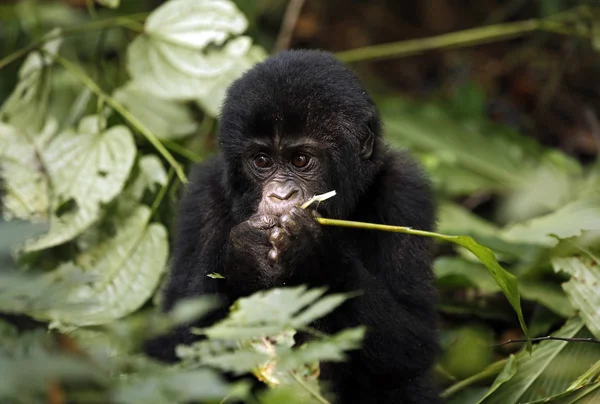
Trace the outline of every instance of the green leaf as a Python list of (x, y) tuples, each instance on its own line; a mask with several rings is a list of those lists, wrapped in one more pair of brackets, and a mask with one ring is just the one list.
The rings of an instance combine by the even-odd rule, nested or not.
[[(325, 315), (328, 310), (332, 310), (344, 301), (350, 295), (330, 295), (322, 299), (318, 300), (325, 292), (325, 288), (319, 288), (307, 290), (304, 285), (292, 288), (276, 288), (271, 290), (258, 292), (248, 297), (237, 300), (232, 307), (228, 317), (209, 328), (201, 330), (210, 338), (234, 339), (233, 340), (268, 336), (277, 334), (289, 328), (295, 328), (305, 325), (319, 316)], [(309, 308), (302, 313), (301, 310), (312, 304), (317, 304), (317, 308), (313, 310)], [(343, 299), (336, 298), (331, 296), (347, 296)], [(264, 316), (268, 311), (269, 317)]]
[[(140, 308), (152, 295), (164, 271), (168, 254), (166, 229), (159, 223), (149, 223), (151, 214), (150, 209), (141, 205), (130, 217), (118, 220), (116, 224), (116, 234), (77, 257), (76, 261), (86, 274), (94, 277), (94, 281), (79, 286), (70, 291), (69, 298), (74, 305), (89, 303), (84, 307), (75, 307), (69, 310), (54, 310), (38, 314), (38, 317), (49, 318), (56, 326), (71, 325), (79, 326), (104, 324), (125, 316)], [(59, 267), (58, 273), (69, 272)]]
[(262, 48), (253, 45), (250, 37), (238, 36), (246, 30), (248, 22), (232, 1), (214, 1), (172, 0), (155, 9), (146, 21), (144, 33), (136, 38), (128, 48), (128, 69), (133, 80), (141, 88), (167, 100), (195, 100), (210, 114), (216, 116), (223, 99), (224, 93), (229, 84), (255, 63), (265, 58), (266, 54)]
[[(600, 358), (600, 348), (594, 344), (578, 343), (571, 343), (564, 341), (544, 341), (535, 346), (531, 355), (526, 352), (522, 352), (517, 355), (517, 363), (518, 369), (517, 374), (500, 386), (481, 403), (490, 404), (523, 403), (549, 396), (562, 392), (581, 374)], [(560, 337), (583, 337), (590, 334), (585, 331), (583, 322), (578, 317), (568, 321), (563, 328), (553, 335)]]
[(569, 391), (550, 397), (546, 397), (542, 399), (525, 403), (526, 404), (541, 404), (545, 403), (562, 404), (591, 404), (600, 402), (600, 382), (596, 382), (579, 388), (573, 391)]
[(188, 47), (193, 49), (200, 50), (211, 44), (222, 44), (229, 35), (240, 34), (246, 30), (247, 26), (246, 18), (237, 8), (234, 2), (225, 0), (211, 0), (207, 1), (187, 0), (172, 0), (156, 8), (147, 19), (145, 25), (145, 32), (150, 36), (159, 38), (167, 42)]
[(230, 388), (220, 375), (208, 369), (189, 370), (173, 368), (164, 370), (150, 374), (135, 375), (123, 379), (116, 388), (110, 401), (120, 404), (173, 403), (196, 402), (205, 402), (209, 400), (223, 400), (230, 392)]
[(567, 282), (563, 283), (562, 286), (572, 304), (579, 312), (589, 330), (596, 338), (600, 338), (600, 313), (598, 310), (600, 307), (600, 265), (596, 262), (590, 259), (571, 257), (569, 258), (553, 258), (552, 263), (555, 272), (564, 272), (570, 275), (571, 279)]
[(103, 118), (96, 116), (88, 116), (81, 121), (77, 131), (68, 130), (55, 137), (43, 153), (43, 161), (52, 185), (54, 195), (52, 206), (54, 213), (51, 217), (49, 233), (25, 246), (27, 251), (41, 250), (67, 242), (80, 234), (98, 220), (101, 214), (101, 206), (112, 201), (122, 189), (129, 175), (135, 159), (136, 149), (132, 134), (126, 126), (115, 126), (105, 130)]
[(485, 267), (479, 263), (468, 261), (462, 258), (456, 257), (440, 257), (434, 261), (434, 270), (439, 284), (454, 287), (470, 287), (475, 288), (484, 294), (491, 294), (500, 292), (499, 286), (489, 274)]
[(38, 146), (34, 137), (27, 132), (10, 125), (0, 123), (0, 166), (6, 194), (3, 201), (4, 205), (3, 214), (6, 218), (17, 218), (29, 220), (45, 219), (48, 213), (49, 203), (49, 186), (47, 178), (40, 163)]
[(506, 228), (501, 232), (501, 236), (504, 240), (515, 243), (526, 243), (542, 245), (549, 248), (555, 246), (558, 242), (557, 238), (562, 239), (579, 236), (588, 231), (596, 231), (600, 229), (600, 193), (580, 200), (574, 201), (549, 214), (534, 218), (526, 222), (515, 224)]
[(519, 288), (524, 299), (537, 302), (551, 310), (553, 312), (565, 318), (571, 317), (575, 314), (575, 310), (564, 291), (555, 283), (540, 281), (520, 280)]
[[(412, 229), (407, 227), (386, 225), (324, 218), (315, 219), (322, 225), (329, 225), (365, 229), (395, 232), (430, 237), (457, 244), (465, 248), (475, 255), (486, 267), (498, 285), (517, 314), (521, 327), (529, 340), (529, 336), (526, 324), (523, 317), (520, 300), (520, 296), (516, 277), (504, 269), (498, 262), (490, 249), (476, 242), (473, 238), (465, 236), (451, 236), (438, 233)], [(532, 344), (528, 342), (528, 348)]]
[(51, 84), (50, 79), (50, 68), (54, 61), (54, 57), (59, 51), (62, 41), (60, 35), (60, 29), (54, 29), (45, 36), (45, 38), (55, 38), (43, 43), (42, 52), (34, 51), (29, 54), (19, 71), (19, 81), (15, 89), (2, 106), (0, 110), (0, 120), (10, 123), (20, 129), (29, 130), (35, 133), (41, 130), (46, 123)]
[(296, 349), (285, 350), (277, 360), (277, 367), (278, 371), (283, 372), (298, 368), (309, 363), (325, 361), (339, 362), (347, 359), (344, 351), (359, 349), (365, 334), (365, 327), (356, 327), (344, 330), (336, 334), (329, 336), (320, 338), (316, 340), (307, 342)]
[(195, 121), (191, 111), (184, 103), (160, 98), (147, 91), (142, 87), (132, 82), (130, 82), (115, 91), (113, 95), (114, 99), (122, 103), (135, 117), (146, 125), (160, 139), (178, 139), (189, 135), (195, 132), (198, 128), (198, 123)]
[(501, 372), (496, 378), (493, 383), (490, 389), (477, 403), (478, 404), (482, 403), (485, 399), (496, 391), (499, 387), (513, 378), (517, 372), (518, 367), (517, 362), (515, 355), (511, 354), (508, 359), (504, 367)]
[(421, 152), (435, 155), (439, 162), (445, 166), (459, 167), (469, 172), (473, 180), (482, 184), (480, 191), (500, 191), (529, 185), (528, 176), (543, 163), (571, 172), (578, 172), (580, 168), (576, 161), (551, 149), (546, 149), (524, 137), (508, 127), (490, 123), (486, 117), (456, 117), (449, 113), (448, 109), (430, 102), (425, 104), (409, 102), (395, 98), (388, 100), (381, 100), (380, 105), (388, 136), (391, 142)]

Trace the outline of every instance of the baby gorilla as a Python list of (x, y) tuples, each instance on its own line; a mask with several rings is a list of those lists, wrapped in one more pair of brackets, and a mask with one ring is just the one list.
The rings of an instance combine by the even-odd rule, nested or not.
[[(435, 294), (432, 272), (432, 243), (429, 238), (375, 231), (322, 226), (315, 220), (315, 216), (406, 226), (433, 231), (435, 210), (429, 185), (420, 168), (407, 153), (388, 149), (383, 142), (378, 110), (353, 73), (330, 54), (318, 51), (285, 51), (253, 67), (229, 88), (220, 119), (219, 140), (222, 153), (192, 169), (190, 181), (180, 205), (172, 269), (164, 292), (163, 309), (168, 310), (181, 298), (214, 293), (223, 298), (225, 305), (193, 326), (205, 326), (227, 315), (228, 305), (238, 298), (266, 288), (304, 284), (311, 286), (327, 286), (329, 292), (362, 291), (361, 295), (348, 301), (312, 326), (321, 332), (330, 333), (361, 324), (368, 327), (362, 349), (350, 352), (348, 362), (322, 364), (322, 378), (327, 379), (339, 403), (440, 403), (428, 376), (438, 350), (436, 326)], [(175, 360), (173, 349), (176, 344), (192, 342), (192, 336), (187, 327), (147, 344), (148, 353), (165, 360)], [(312, 196), (336, 190), (337, 195), (314, 208), (300, 209), (300, 205)], [(213, 272), (222, 273), (225, 279), (212, 279), (206, 275)]]

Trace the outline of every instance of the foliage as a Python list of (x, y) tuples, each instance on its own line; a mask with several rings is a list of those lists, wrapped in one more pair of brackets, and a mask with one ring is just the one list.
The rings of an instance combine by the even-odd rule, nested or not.
[[(361, 326), (330, 335), (315, 333), (308, 324), (330, 312), (351, 296), (302, 287), (268, 290), (236, 301), (227, 318), (208, 328), (190, 330), (208, 338), (176, 349), (183, 361), (175, 366), (154, 362), (139, 352), (144, 337), (159, 335), (207, 314), (212, 306), (209, 299), (182, 301), (168, 317), (153, 308), (169, 256), (168, 233), (184, 168), (213, 152), (214, 127), (227, 86), (248, 68), (268, 56), (258, 37), (250, 36), (248, 19), (231, 0), (170, 0), (148, 13), (145, 3), (97, 0), (97, 7), (88, 1), (89, 18), (61, 3), (45, 4), (36, 28), (23, 16), (28, 4), (21, 5), (18, 24), (37, 34), (31, 44), (0, 60), (0, 68), (15, 67), (11, 93), (0, 93), (0, 162), (5, 191), (0, 232), (0, 312), (7, 321), (0, 320), (0, 399), (4, 402), (217, 402), (234, 397), (265, 403), (327, 402), (331, 395), (318, 379), (320, 361), (344, 361), (347, 351), (358, 349), (365, 330)], [(532, 336), (552, 334), (561, 337), (600, 338), (598, 252), (600, 245), (599, 164), (584, 165), (560, 151), (542, 145), (503, 124), (490, 121), (485, 112), (485, 96), (472, 82), (459, 88), (451, 99), (409, 100), (398, 96), (378, 97), (389, 143), (413, 150), (430, 173), (440, 202), (439, 234), (399, 227), (403, 223), (389, 223), (387, 228), (365, 223), (376, 231), (401, 231), (435, 238), (444, 248), (435, 262), (445, 354), (440, 358), (438, 375), (450, 402), (510, 403), (525, 402), (591, 402), (600, 396), (600, 352), (597, 344), (546, 340), (528, 350), (492, 350), (493, 340), (521, 337), (527, 328)], [(560, 28), (568, 20), (587, 34), (598, 20), (589, 9), (562, 16)], [(481, 216), (461, 202), (483, 196), (497, 202)], [(254, 397), (246, 378), (257, 378), (272, 387)], [(308, 332), (312, 339), (299, 349), (292, 344), (296, 332)], [(238, 383), (225, 380), (224, 371), (244, 376)]]

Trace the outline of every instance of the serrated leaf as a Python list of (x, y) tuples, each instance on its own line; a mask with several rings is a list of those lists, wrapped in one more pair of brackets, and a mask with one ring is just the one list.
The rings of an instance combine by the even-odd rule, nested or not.
[(507, 241), (515, 243), (527, 243), (541, 245), (548, 248), (553, 247), (558, 243), (557, 239), (565, 239), (578, 236), (587, 231), (595, 231), (600, 230), (600, 194), (595, 195), (597, 196), (574, 201), (551, 213), (538, 217), (532, 219), (523, 223), (515, 224), (506, 228), (500, 233), (502, 238)]
[(83, 303), (93, 301), (93, 305), (69, 310), (53, 310), (39, 315), (48, 318), (58, 325), (68, 324), (78, 326), (104, 324), (132, 313), (144, 304), (153, 293), (164, 271), (168, 254), (167, 239), (167, 232), (161, 224), (149, 223), (151, 212), (149, 208), (141, 205), (131, 216), (116, 223), (116, 234), (77, 257), (76, 262), (85, 273), (94, 277), (94, 281), (80, 285), (69, 293), (69, 298), (72, 303)]
[[(202, 331), (210, 338), (234, 339), (232, 340), (255, 338), (278, 334), (284, 330), (302, 325), (301, 310), (314, 303), (324, 294), (325, 288), (318, 288), (307, 290), (305, 285), (291, 288), (276, 288), (271, 290), (258, 292), (248, 297), (239, 299), (232, 307), (229, 317)], [(309, 314), (304, 320), (314, 319), (317, 314), (326, 315), (324, 308), (334, 308), (333, 304), (338, 300), (327, 297), (328, 303), (321, 306), (315, 311)], [(269, 316), (265, 317), (267, 311)]]
[(28, 220), (42, 219), (46, 218), (49, 205), (49, 192), (48, 181), (38, 155), (38, 149), (35, 139), (27, 131), (18, 129), (14, 126), (0, 123), (0, 167), (2, 171), (1, 175), (4, 181), (4, 189), (6, 193), (3, 201), (4, 207), (3, 214), (7, 219), (16, 218)]
[[(71, 130), (64, 131), (54, 138), (43, 152), (43, 161), (51, 182), (54, 193), (52, 204), (54, 213), (50, 219), (50, 232), (39, 239), (33, 241), (26, 246), (26, 251), (35, 251), (58, 245), (68, 241), (79, 235), (99, 219), (102, 205), (111, 202), (119, 193), (127, 180), (135, 159), (136, 149), (132, 134), (126, 126), (115, 126), (104, 130), (104, 120), (96, 116), (88, 116), (81, 121), (77, 131)], [(66, 213), (58, 212), (62, 208), (67, 209)]]
[[(510, 380), (504, 383), (494, 392), (481, 402), (486, 404), (527, 402), (556, 394), (565, 390), (579, 375), (600, 358), (600, 348), (594, 344), (576, 343), (571, 343), (564, 341), (545, 341), (535, 346), (531, 355), (526, 352), (522, 352), (517, 355), (518, 372)], [(579, 337), (590, 334), (585, 331), (583, 322), (578, 317), (570, 320), (554, 335), (561, 337)]]
[(19, 83), (0, 109), (0, 119), (24, 130), (30, 130), (35, 133), (41, 130), (46, 123), (50, 90), (50, 68), (54, 61), (54, 57), (59, 51), (63, 39), (57, 35), (61, 34), (58, 28), (49, 32), (45, 37), (54, 39), (45, 42), (42, 48), (43, 52), (33, 51), (28, 55), (19, 71)]
[(329, 295), (322, 298), (292, 319), (291, 327), (298, 328), (307, 325), (333, 311), (350, 297), (350, 295), (338, 294), (332, 294), (334, 295)]
[(145, 124), (148, 128), (152, 128), (153, 133), (160, 139), (178, 139), (189, 135), (195, 132), (198, 128), (198, 124), (194, 119), (190, 109), (184, 103), (176, 101), (160, 98), (132, 82), (130, 82), (115, 91), (113, 97), (120, 102), (139, 120)]
[(347, 359), (344, 351), (359, 349), (365, 334), (365, 327), (361, 327), (352, 328), (346, 329), (336, 334), (329, 336), (320, 338), (314, 341), (310, 341), (295, 349), (286, 350), (284, 354), (277, 360), (277, 369), (282, 372), (294, 369), (313, 362), (328, 361), (339, 362)]
[(567, 282), (563, 283), (562, 286), (574, 307), (578, 310), (587, 327), (596, 338), (600, 338), (600, 313), (598, 309), (600, 306), (600, 265), (592, 260), (574, 257), (568, 258), (553, 258), (552, 263), (555, 272), (564, 272), (570, 275), (571, 279)]

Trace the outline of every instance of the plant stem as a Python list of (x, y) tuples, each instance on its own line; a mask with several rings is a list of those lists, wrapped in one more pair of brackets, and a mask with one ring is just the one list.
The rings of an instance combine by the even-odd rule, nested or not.
[(517, 37), (540, 29), (542, 25), (540, 20), (531, 19), (512, 23), (492, 25), (470, 29), (424, 38), (415, 39), (365, 47), (339, 52), (335, 55), (341, 60), (346, 63), (368, 60), (378, 60), (395, 57), (413, 55), (434, 49), (449, 48), (456, 48), (477, 45)]
[(11, 63), (25, 56), (30, 52), (41, 47), (45, 43), (63, 36), (67, 36), (76, 34), (86, 32), (108, 28), (121, 27), (127, 28), (138, 32), (143, 30), (143, 26), (139, 24), (136, 20), (145, 18), (149, 13), (139, 13), (128, 16), (123, 16), (101, 20), (74, 26), (61, 28), (57, 34), (45, 36), (44, 38), (39, 39), (1, 59), (0, 60), (0, 70)]
[(384, 231), (426, 236), (444, 240), (455, 236), (443, 236), (437, 233), (420, 230), (416, 230), (409, 227), (386, 225), (363, 222), (324, 218), (315, 218), (321, 225), (329, 225), (334, 226), (355, 228)]
[(182, 168), (171, 154), (154, 134), (141, 122), (133, 115), (120, 103), (112, 97), (104, 92), (87, 74), (74, 64), (66, 59), (59, 55), (54, 55), (55, 60), (77, 78), (87, 87), (99, 97), (104, 99), (108, 105), (116, 111), (148, 140), (167, 161), (175, 171), (179, 179), (185, 183), (187, 180)]
[(461, 390), (471, 385), (495, 376), (499, 374), (502, 370), (506, 364), (507, 359), (503, 359), (490, 365), (482, 371), (449, 387), (441, 393), (441, 397), (445, 399), (455, 394)]

